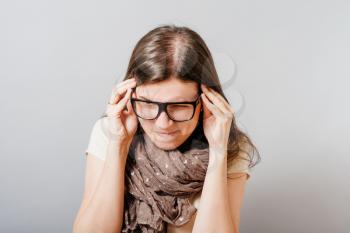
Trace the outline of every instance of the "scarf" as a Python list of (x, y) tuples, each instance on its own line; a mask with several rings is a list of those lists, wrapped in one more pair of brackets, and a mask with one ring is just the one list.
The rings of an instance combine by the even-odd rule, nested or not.
[(126, 165), (125, 180), (125, 192), (124, 213), (122, 233), (165, 233), (167, 230), (167, 222), (180, 227), (189, 221), (191, 217), (197, 209), (190, 203), (190, 199), (197, 193), (202, 190), (203, 186), (209, 159), (209, 155), (208, 144), (203, 134), (198, 134), (198, 127), (185, 142), (179, 147), (173, 150), (164, 150), (157, 147), (146, 133), (137, 133), (134, 137), (130, 147)]

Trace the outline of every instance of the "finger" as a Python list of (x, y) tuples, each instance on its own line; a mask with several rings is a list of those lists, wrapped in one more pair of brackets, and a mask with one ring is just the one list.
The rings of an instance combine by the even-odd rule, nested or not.
[(123, 111), (126, 106), (127, 103), (130, 98), (131, 90), (131, 88), (128, 88), (124, 97), (120, 100), (116, 106), (116, 113), (119, 114)]
[(116, 90), (121, 88), (126, 85), (133, 83), (136, 83), (136, 79), (134, 78), (129, 78), (131, 79), (124, 80), (124, 81), (119, 83), (115, 85), (112, 91), (112, 92), (116, 91)]
[(135, 95), (135, 91), (134, 91), (131, 89), (130, 97), (129, 98), (126, 105), (127, 109), (126, 111), (125, 109), (125, 114), (131, 115), (129, 114), (135, 114), (134, 111), (131, 101), (132, 96), (133, 97), (136, 98)]
[(211, 92), (206, 88), (204, 87), (203, 91), (206, 96), (213, 104), (219, 108), (222, 113), (226, 114), (229, 111), (226, 108), (226, 107), (222, 102), (215, 94)]
[(136, 93), (136, 91), (133, 91), (131, 96), (134, 98), (137, 98)]
[(136, 81), (131, 81), (133, 82), (126, 83), (122, 85), (117, 88), (113, 88), (115, 89), (113, 90), (111, 96), (109, 100), (109, 104), (114, 104), (118, 102), (122, 97), (122, 95), (126, 92), (128, 88), (132, 88), (135, 87), (136, 83)]
[(218, 92), (211, 88), (208, 88), (209, 92), (211, 92), (219, 98), (226, 107), (227, 110), (233, 113), (234, 113), (234, 110), (227, 100), (220, 94)]
[[(221, 116), (223, 114), (219, 109), (219, 108), (210, 102), (205, 93), (203, 93), (202, 95), (201, 93), (201, 98), (203, 99), (205, 107), (214, 115)], [(207, 113), (207, 117), (209, 116)], [(205, 116), (205, 113), (204, 114)]]
[(130, 93), (127, 102), (123, 111), (124, 114), (129, 115), (133, 113), (133, 109), (131, 103), (131, 99), (132, 93)]
[(226, 107), (226, 108), (230, 113), (234, 114), (235, 110), (234, 109), (230, 104), (222, 95), (215, 91), (214, 92), (218, 97), (218, 98), (222, 100), (222, 101)]
[(231, 110), (234, 111), (234, 110), (228, 101), (219, 93), (212, 88), (209, 87), (203, 84), (201, 84), (202, 90), (205, 89), (210, 92), (214, 94), (220, 99), (227, 108), (227, 109), (231, 111)]
[(220, 99), (220, 101), (224, 104), (226, 112), (229, 114), (227, 115), (231, 115), (234, 114), (235, 111), (234, 110), (232, 106), (225, 100), (223, 96), (214, 90), (213, 92), (216, 97)]
[(209, 117), (211, 116), (209, 115), (213, 115), (212, 114), (205, 103), (204, 102), (204, 97), (202, 95), (203, 95), (205, 94), (201, 94), (201, 99), (202, 100), (201, 103), (203, 111), (203, 118), (205, 119)]
[(133, 115), (134, 113), (131, 103), (130, 98), (127, 103), (128, 113), (127, 114)]
[(121, 113), (124, 109), (129, 98), (130, 97), (131, 89), (127, 89), (127, 91), (124, 97), (116, 104), (109, 104), (108, 103), (106, 112), (107, 116), (115, 116), (120, 117)]
[(131, 78), (124, 80), (121, 82), (120, 82), (115, 85), (116, 88), (120, 88), (119, 87), (131, 82), (135, 82), (136, 81), (135, 78)]

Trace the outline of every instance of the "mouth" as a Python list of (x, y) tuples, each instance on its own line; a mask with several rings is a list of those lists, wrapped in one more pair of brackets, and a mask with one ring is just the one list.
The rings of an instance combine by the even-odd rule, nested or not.
[(166, 142), (174, 140), (176, 136), (179, 132), (179, 130), (175, 131), (169, 132), (162, 132), (156, 131), (157, 137), (159, 142), (160, 141)]
[(178, 131), (165, 132), (161, 131), (157, 131), (158, 134), (163, 135), (173, 135), (177, 133)]

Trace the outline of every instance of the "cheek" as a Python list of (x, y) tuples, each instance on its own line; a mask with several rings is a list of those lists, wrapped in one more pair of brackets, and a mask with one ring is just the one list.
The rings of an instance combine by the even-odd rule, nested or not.
[(185, 137), (189, 136), (194, 131), (196, 127), (198, 122), (199, 114), (195, 114), (191, 122), (189, 122), (180, 126), (179, 127), (181, 131), (181, 135)]
[(200, 115), (201, 112), (199, 107), (198, 106), (195, 112), (193, 118), (195, 126), (196, 125), (199, 119)]
[(152, 127), (151, 121), (143, 120), (144, 119), (139, 119), (139, 122), (142, 128), (146, 130), (147, 129), (153, 128)]

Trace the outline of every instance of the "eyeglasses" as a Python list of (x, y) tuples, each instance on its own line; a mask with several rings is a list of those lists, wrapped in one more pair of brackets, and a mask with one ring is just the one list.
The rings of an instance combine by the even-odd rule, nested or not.
[[(143, 119), (150, 120), (154, 120), (159, 116), (161, 112), (165, 111), (168, 117), (172, 120), (177, 122), (181, 122), (190, 120), (193, 118), (197, 105), (200, 101), (200, 93), (196, 100), (188, 102), (189, 101), (183, 102), (165, 102), (165, 103), (134, 98), (130, 99), (134, 111), (137, 116)], [(131, 91), (134, 92), (135, 88)]]

